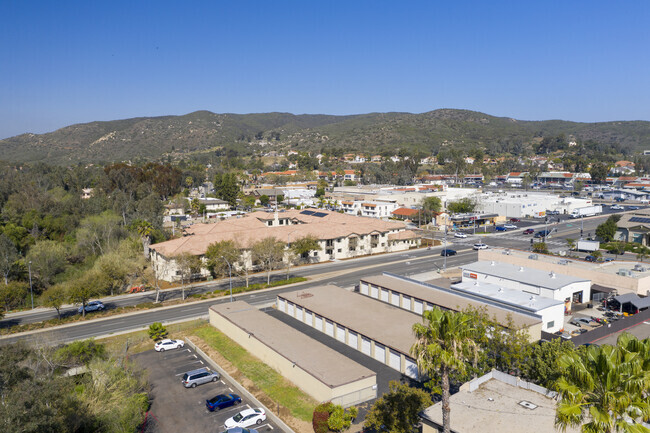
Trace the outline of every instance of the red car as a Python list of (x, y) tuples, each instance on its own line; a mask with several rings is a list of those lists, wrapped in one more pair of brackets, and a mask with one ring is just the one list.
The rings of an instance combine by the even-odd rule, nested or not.
[(528, 234), (533, 234), (535, 232), (534, 229), (530, 228), (525, 230), (524, 229), (523, 234), (530, 235)]
[(518, 218), (511, 218), (509, 221), (514, 223), (522, 221)]

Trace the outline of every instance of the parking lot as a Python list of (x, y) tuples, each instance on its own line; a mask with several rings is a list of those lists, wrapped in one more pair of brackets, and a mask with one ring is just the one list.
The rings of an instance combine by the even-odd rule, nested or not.
[[(186, 431), (199, 432), (225, 432), (224, 422), (241, 410), (258, 407), (250, 399), (236, 391), (235, 387), (223, 377), (218, 382), (212, 382), (192, 388), (185, 388), (181, 383), (182, 376), (189, 371), (205, 367), (209, 367), (209, 363), (186, 345), (184, 348), (162, 352), (148, 351), (135, 355), (131, 358), (148, 371), (153, 399), (150, 412), (155, 419), (155, 431), (162, 433), (174, 433)], [(208, 411), (206, 407), (206, 400), (220, 394), (237, 393), (243, 400), (237, 405), (212, 412)], [(261, 424), (248, 427), (261, 432), (282, 431), (268, 419)]]

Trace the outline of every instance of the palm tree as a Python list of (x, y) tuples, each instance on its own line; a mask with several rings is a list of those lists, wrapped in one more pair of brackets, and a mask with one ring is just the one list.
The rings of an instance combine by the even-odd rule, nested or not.
[(137, 232), (140, 237), (143, 247), (143, 253), (145, 258), (148, 259), (149, 257), (149, 245), (151, 241), (151, 235), (153, 231), (153, 226), (148, 221), (140, 220), (135, 223)]
[(581, 428), (582, 433), (643, 432), (648, 430), (640, 425), (639, 420), (650, 418), (650, 405), (647, 399), (647, 394), (650, 390), (650, 380), (648, 340), (640, 341), (628, 334), (623, 334), (619, 339), (616, 346), (604, 345), (600, 347), (589, 346), (584, 353), (576, 352), (563, 355), (558, 361), (558, 365), (563, 374), (555, 384), (561, 398), (556, 409), (556, 426), (565, 431), (568, 426)]
[(475, 330), (471, 316), (461, 312), (445, 311), (436, 308), (423, 312), (423, 324), (417, 323), (412, 326), (417, 339), (416, 343), (411, 347), (411, 354), (416, 358), (419, 369), (431, 377), (440, 377), (441, 381), (443, 427), (445, 433), (450, 433), (450, 374), (455, 373), (462, 374), (466, 372), (469, 363), (476, 355), (477, 346), (473, 340)]

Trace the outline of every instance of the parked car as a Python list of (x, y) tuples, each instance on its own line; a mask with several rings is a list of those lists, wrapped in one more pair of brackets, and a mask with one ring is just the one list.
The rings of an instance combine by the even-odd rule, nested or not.
[(255, 409), (247, 409), (242, 411), (225, 421), (225, 427), (228, 429), (236, 427), (247, 427), (256, 424), (262, 424), (266, 419), (265, 411), (261, 408), (257, 408)]
[(443, 249), (441, 252), (441, 256), (453, 256), (457, 254), (457, 253), (455, 250), (451, 249)]
[(592, 320), (582, 317), (573, 319), (581, 323), (586, 324), (590, 324)]
[(513, 223), (521, 222), (522, 221), (518, 218), (510, 218), (510, 220), (509, 221)]
[(159, 352), (163, 352), (166, 350), (171, 350), (184, 347), (184, 341), (182, 340), (163, 339), (155, 344), (154, 349)]
[[(85, 311), (86, 313), (90, 312), (103, 310), (105, 309), (105, 305), (100, 301), (90, 301), (85, 305)], [(84, 308), (82, 305), (78, 309), (78, 313), (80, 314), (83, 312)]]
[(560, 215), (560, 211), (556, 210), (550, 210), (545, 213), (548, 215)]
[(487, 245), (483, 243), (477, 243), (473, 245), (473, 249), (475, 250), (479, 250), (488, 249), (488, 245)]
[(467, 234), (463, 232), (455, 232), (454, 235), (455, 238), (467, 238)]
[(235, 394), (220, 394), (210, 399), (206, 400), (206, 406), (209, 411), (214, 411), (218, 409), (221, 409), (235, 405), (240, 404), (242, 401), (241, 397)]
[(595, 262), (597, 261), (597, 257), (596, 257), (592, 255), (587, 255), (585, 258), (585, 260), (591, 262)]
[(577, 319), (572, 319), (569, 323), (574, 326), (578, 327), (579, 328), (581, 327), (581, 323), (576, 320)]
[(258, 431), (254, 429), (249, 429), (238, 427), (234, 427), (236, 428), (228, 429), (221, 433), (258, 433)]
[(518, 227), (516, 225), (512, 224), (504, 224), (503, 227), (510, 230), (513, 229), (517, 229)]
[(524, 229), (523, 234), (529, 235), (527, 234), (532, 234), (534, 233), (534, 229), (530, 228), (529, 228), (525, 230)]
[(495, 229), (495, 231), (503, 232), (507, 231), (507, 228), (504, 226), (496, 226)]
[(220, 375), (218, 372), (212, 371), (207, 368), (202, 368), (196, 370), (190, 371), (184, 374), (181, 381), (184, 387), (188, 388), (190, 387), (194, 388), (198, 385), (204, 384), (210, 382), (215, 382), (220, 379)]

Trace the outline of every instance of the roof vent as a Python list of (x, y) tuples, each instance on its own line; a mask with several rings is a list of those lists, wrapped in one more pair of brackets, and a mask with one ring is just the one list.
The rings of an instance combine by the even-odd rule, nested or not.
[(495, 266), (495, 261), (491, 261), (491, 266)]
[(499, 293), (503, 293), (504, 289), (501, 287), (499, 287), (498, 292)]
[(529, 300), (531, 301), (535, 301), (535, 297), (534, 296), (530, 296)]
[(556, 278), (556, 274), (552, 271), (550, 273), (550, 278)]
[(523, 272), (524, 271), (524, 267), (520, 267), (519, 270), (519, 272)]
[(528, 401), (522, 400), (524, 401), (520, 401), (518, 404), (525, 408), (532, 410), (536, 409), (538, 406)]

